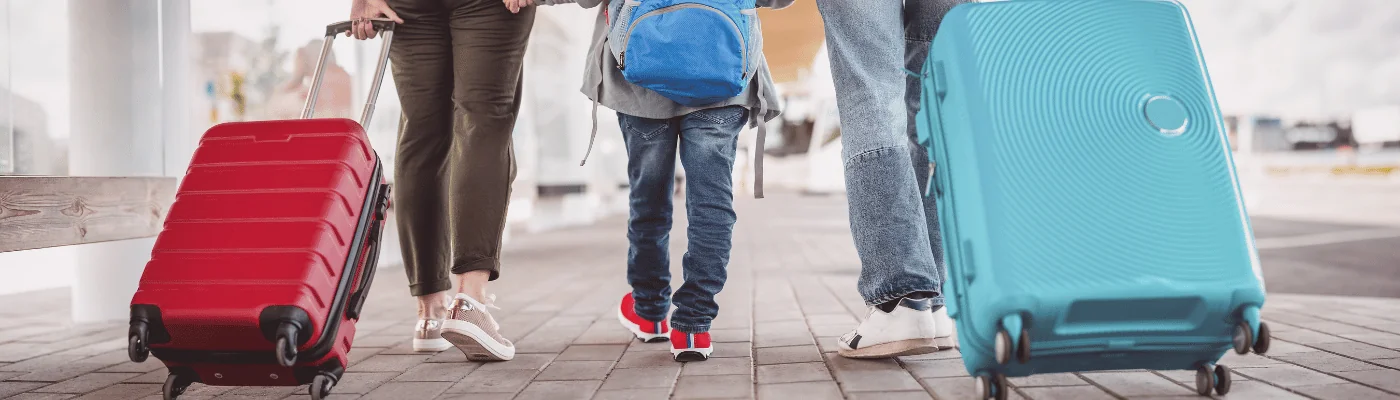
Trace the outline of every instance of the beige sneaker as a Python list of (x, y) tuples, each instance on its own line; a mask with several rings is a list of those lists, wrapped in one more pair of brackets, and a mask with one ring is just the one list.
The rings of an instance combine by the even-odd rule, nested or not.
[(458, 294), (449, 309), (449, 317), (444, 321), (441, 331), (441, 336), (464, 353), (468, 360), (477, 361), (504, 361), (513, 359), (515, 349), (512, 343), (499, 334), (499, 326), (487, 310), (487, 306), (465, 294)]
[(442, 337), (442, 332), (443, 320), (419, 320), (415, 327), (415, 335), (412, 345), (414, 351), (423, 352), (438, 352), (446, 350), (452, 347), (452, 344)]

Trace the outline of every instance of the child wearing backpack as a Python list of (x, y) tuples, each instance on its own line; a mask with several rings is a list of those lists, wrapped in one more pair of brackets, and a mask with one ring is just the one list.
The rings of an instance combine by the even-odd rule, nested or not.
[[(763, 123), (780, 114), (779, 99), (764, 58), (756, 6), (783, 8), (794, 0), (537, 0), (544, 5), (576, 3), (588, 9), (601, 4), (586, 65), (583, 91), (594, 103), (596, 136), (596, 108), (600, 104), (617, 112), (627, 152), (630, 193), (628, 280), (633, 290), (623, 296), (617, 313), (620, 323), (642, 341), (671, 341), (673, 358), (682, 362), (707, 360), (713, 350), (708, 330), (719, 309), (715, 297), (725, 284), (736, 215), (733, 208), (732, 174), (738, 136), (746, 124), (759, 127), (755, 156), (755, 196), (761, 198)], [(685, 282), (672, 295), (668, 243), (672, 223), (674, 174), (678, 157), (686, 172), (685, 186), (688, 250), (682, 259)], [(513, 12), (535, 0), (503, 0)], [(671, 304), (676, 308), (668, 319)]]

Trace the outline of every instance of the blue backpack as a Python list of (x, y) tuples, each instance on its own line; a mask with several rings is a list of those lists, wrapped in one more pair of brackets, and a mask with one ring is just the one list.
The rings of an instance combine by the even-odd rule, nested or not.
[(696, 107), (720, 102), (738, 95), (744, 91), (759, 67), (762, 46), (755, 0), (624, 0), (610, 4), (608, 46), (626, 80), (638, 86), (652, 90), (682, 105)]
[[(724, 101), (743, 93), (762, 64), (762, 38), (755, 0), (613, 0), (607, 8), (608, 33), (606, 43), (625, 79), (632, 84), (648, 89), (687, 107), (699, 107)], [(755, 151), (755, 197), (763, 198), (763, 151)], [(597, 103), (596, 98), (593, 105), (593, 127), (587, 150), (580, 165), (585, 164), (597, 134)], [(765, 123), (758, 122), (755, 148), (763, 150), (766, 133)], [(763, 116), (767, 107), (761, 94), (756, 115)]]

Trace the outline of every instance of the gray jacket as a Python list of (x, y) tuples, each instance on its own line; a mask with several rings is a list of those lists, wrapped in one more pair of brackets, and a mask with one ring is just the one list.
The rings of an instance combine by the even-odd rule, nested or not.
[[(609, 0), (539, 0), (540, 5), (576, 3), (585, 8), (599, 7), (589, 54), (586, 60), (584, 84), (580, 90), (594, 102), (594, 124), (592, 135), (596, 138), (596, 107), (601, 105), (627, 115), (655, 119), (667, 119), (684, 115), (707, 108), (741, 105), (751, 110), (750, 126), (756, 126), (759, 130), (755, 152), (755, 196), (762, 198), (762, 149), (765, 133), (763, 122), (776, 118), (781, 112), (782, 105), (775, 85), (768, 69), (766, 58), (762, 60), (753, 80), (742, 93), (726, 101), (698, 108), (683, 106), (653, 91), (634, 85), (626, 80), (617, 66), (616, 60), (606, 48), (609, 29), (604, 11), (608, 9)], [(795, 0), (756, 0), (757, 6), (778, 9), (791, 5)], [(590, 138), (589, 153), (594, 141)]]

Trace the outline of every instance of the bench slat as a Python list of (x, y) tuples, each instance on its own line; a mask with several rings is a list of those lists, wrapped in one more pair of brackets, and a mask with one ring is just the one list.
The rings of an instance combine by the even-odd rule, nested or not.
[(167, 177), (59, 177), (37, 176), (0, 176), (0, 252), (4, 252), (149, 237), (156, 236), (161, 230), (164, 218), (174, 199), (178, 179)]

